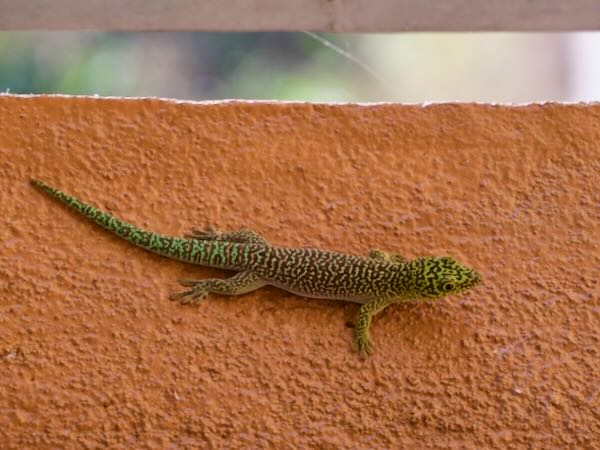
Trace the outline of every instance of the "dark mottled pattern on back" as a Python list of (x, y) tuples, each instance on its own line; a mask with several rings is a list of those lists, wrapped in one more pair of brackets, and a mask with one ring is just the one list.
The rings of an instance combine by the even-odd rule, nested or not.
[(393, 296), (399, 293), (397, 288), (403, 285), (403, 280), (409, 276), (408, 268), (385, 261), (311, 248), (293, 248), (267, 247), (260, 258), (250, 269), (273, 284), (284, 288), (292, 292), (314, 297), (361, 300), (367, 300), (372, 298)]

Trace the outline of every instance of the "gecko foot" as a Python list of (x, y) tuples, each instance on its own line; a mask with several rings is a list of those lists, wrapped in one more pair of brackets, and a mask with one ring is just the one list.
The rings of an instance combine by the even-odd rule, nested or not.
[(366, 358), (373, 353), (373, 347), (368, 337), (366, 336), (357, 336), (354, 342), (355, 347), (363, 358)]
[(183, 280), (179, 280), (179, 284), (186, 287), (194, 287), (203, 283), (206, 280), (181, 279)]
[(211, 240), (218, 239), (220, 233), (216, 231), (216, 229), (211, 225), (209, 225), (206, 230), (204, 230), (194, 227), (192, 228), (190, 233), (184, 234), (185, 238), (201, 240)]
[(179, 301), (179, 303), (184, 305), (189, 304), (198, 305), (205, 299), (209, 292), (209, 290), (204, 280), (181, 280), (180, 284), (187, 287), (192, 287), (192, 289), (186, 291), (175, 293), (170, 295), (170, 300), (175, 301)]

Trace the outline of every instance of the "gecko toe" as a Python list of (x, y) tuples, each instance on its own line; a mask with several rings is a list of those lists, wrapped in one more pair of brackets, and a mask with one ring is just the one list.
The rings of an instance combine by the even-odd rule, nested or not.
[(194, 291), (192, 290), (187, 290), (189, 291), (185, 291), (171, 294), (168, 298), (172, 301), (177, 301), (182, 299), (192, 294), (193, 294)]
[(203, 282), (203, 280), (197, 280), (185, 279), (181, 279), (183, 280), (179, 280), (179, 284), (186, 287), (194, 287), (199, 284)]
[(368, 339), (360, 338), (360, 337), (355, 340), (355, 346), (359, 353), (361, 357), (365, 358), (365, 359), (369, 357), (373, 352), (373, 347), (369, 340)]
[(192, 228), (190, 232), (185, 234), (184, 237), (192, 239), (203, 240), (210, 240), (217, 239), (219, 234), (212, 226), (209, 226), (208, 229), (204, 230), (194, 227)]

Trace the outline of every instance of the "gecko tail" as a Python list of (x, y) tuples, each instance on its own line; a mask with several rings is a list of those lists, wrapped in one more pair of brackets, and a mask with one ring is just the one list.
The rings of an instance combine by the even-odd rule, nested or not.
[(110, 232), (143, 249), (169, 258), (194, 264), (232, 270), (244, 270), (248, 262), (251, 244), (212, 240), (202, 240), (190, 239), (168, 236), (144, 230), (137, 227), (59, 190), (48, 185), (42, 181), (35, 179), (31, 179), (31, 184), (67, 206)]
[(119, 219), (110, 214), (103, 211), (55, 188), (48, 185), (42, 181), (35, 179), (31, 179), (31, 184), (72, 209), (106, 229), (125, 238), (124, 232), (134, 230), (143, 231), (133, 225)]
[(163, 254), (161, 246), (165, 245), (163, 241), (166, 237), (147, 231), (141, 229), (108, 213), (101, 210), (55, 188), (37, 179), (31, 179), (31, 184), (70, 208), (109, 231), (126, 240), (140, 247), (153, 252)]

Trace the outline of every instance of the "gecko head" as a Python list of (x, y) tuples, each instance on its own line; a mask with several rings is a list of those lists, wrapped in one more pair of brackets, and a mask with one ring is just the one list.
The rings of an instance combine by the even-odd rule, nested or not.
[(481, 276), (474, 270), (460, 264), (451, 257), (446, 256), (444, 257), (429, 257), (417, 259), (411, 262), (411, 276), (416, 296), (427, 298), (439, 298), (448, 295), (458, 293), (476, 286), (480, 282)]

